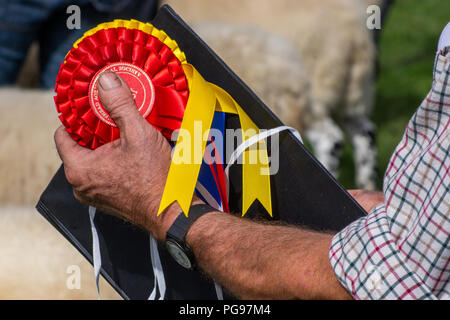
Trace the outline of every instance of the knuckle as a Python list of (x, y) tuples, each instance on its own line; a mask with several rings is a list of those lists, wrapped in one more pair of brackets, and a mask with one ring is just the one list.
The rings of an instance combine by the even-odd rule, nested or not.
[(86, 197), (76, 189), (74, 187), (73, 191), (73, 195), (76, 200), (81, 203), (86, 204), (90, 204), (90, 203)]
[(59, 143), (60, 144), (63, 132), (63, 130), (66, 130), (61, 126), (59, 126), (55, 131), (53, 136), (54, 140), (56, 146), (59, 147)]
[(82, 202), (81, 196), (79, 194), (74, 188), (73, 190), (73, 195), (74, 197), (77, 201)]
[(136, 134), (137, 137), (136, 138), (138, 142), (143, 143), (148, 143), (149, 139), (152, 137), (152, 133), (150, 129), (151, 129), (150, 124), (144, 121), (141, 126), (135, 126)]
[(134, 104), (134, 101), (131, 95), (132, 94), (128, 94), (122, 90), (119, 91), (111, 94), (111, 95), (108, 100), (109, 100), (108, 103), (112, 112), (116, 110), (120, 110)]
[(78, 186), (82, 184), (82, 182), (81, 175), (73, 169), (68, 167), (64, 167), (65, 173), (66, 178), (69, 183), (73, 186)]
[(60, 129), (62, 127), (58, 127), (55, 131), (54, 134), (53, 138), (54, 136), (54, 139), (55, 143), (57, 144), (59, 139)]

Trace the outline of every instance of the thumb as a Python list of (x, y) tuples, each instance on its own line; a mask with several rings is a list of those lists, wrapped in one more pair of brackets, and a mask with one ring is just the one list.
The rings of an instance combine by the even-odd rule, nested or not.
[(122, 79), (116, 73), (107, 71), (101, 74), (99, 78), (97, 87), (102, 105), (116, 124), (121, 132), (121, 136), (126, 136), (131, 133), (131, 130), (142, 123), (143, 119), (137, 108), (130, 90), (126, 82)]

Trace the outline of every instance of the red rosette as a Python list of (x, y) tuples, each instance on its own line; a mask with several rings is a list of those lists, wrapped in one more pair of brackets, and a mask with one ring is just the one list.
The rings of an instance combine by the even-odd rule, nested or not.
[(180, 127), (189, 94), (188, 85), (182, 64), (171, 48), (155, 36), (142, 30), (123, 27), (111, 27), (107, 28), (99, 28), (94, 33), (88, 34), (70, 50), (65, 61), (61, 66), (56, 80), (55, 93), (55, 102), (59, 117), (68, 132), (80, 145), (94, 149), (101, 145), (119, 138), (120, 134), (118, 129), (101, 104), (98, 97), (96, 84), (99, 76), (102, 72), (109, 70), (116, 72), (127, 82), (133, 94), (137, 106), (140, 112), (150, 124), (163, 133), (166, 138), (170, 139), (172, 132)]

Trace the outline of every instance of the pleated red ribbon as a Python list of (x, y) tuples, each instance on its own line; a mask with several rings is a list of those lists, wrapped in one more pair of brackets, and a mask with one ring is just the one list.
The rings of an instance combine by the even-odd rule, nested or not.
[(79, 43), (77, 48), (73, 47), (66, 57), (66, 61), (61, 66), (56, 81), (55, 90), (57, 94), (55, 98), (56, 107), (60, 118), (68, 133), (81, 145), (94, 149), (101, 145), (116, 139), (120, 136), (120, 132), (113, 122), (105, 112), (96, 95), (96, 80), (101, 72), (105, 70), (112, 70), (117, 72), (129, 85), (133, 93), (140, 112), (146, 119), (169, 140), (172, 132), (180, 127), (189, 94), (188, 84), (181, 63), (174, 54), (171, 49), (157, 38), (138, 29), (132, 29), (121, 27), (102, 29), (91, 35), (86, 37)]

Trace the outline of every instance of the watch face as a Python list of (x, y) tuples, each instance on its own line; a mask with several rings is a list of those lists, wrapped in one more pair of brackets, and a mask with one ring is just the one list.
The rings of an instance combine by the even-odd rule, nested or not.
[(166, 243), (166, 247), (169, 252), (174, 259), (182, 266), (185, 268), (189, 269), (193, 268), (190, 260), (186, 254), (183, 250), (177, 243), (167, 239)]

